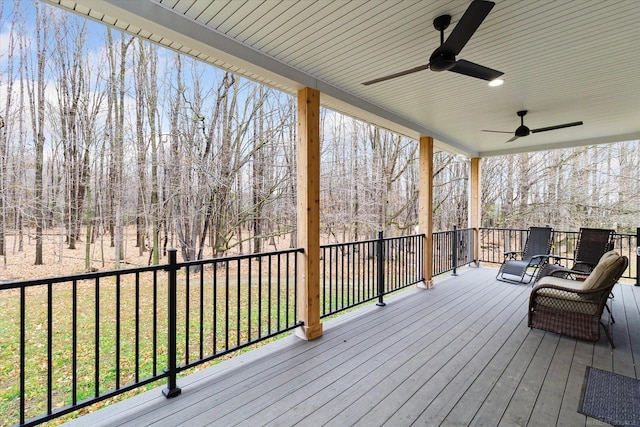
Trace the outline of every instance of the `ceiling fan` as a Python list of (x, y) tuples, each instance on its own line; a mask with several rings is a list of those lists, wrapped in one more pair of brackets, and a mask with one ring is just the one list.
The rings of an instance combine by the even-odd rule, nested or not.
[(514, 133), (514, 136), (506, 142), (510, 142), (514, 141), (520, 137), (524, 137), (529, 135), (531, 133), (535, 133), (548, 131), (560, 129), (575, 126), (581, 125), (584, 123), (581, 121), (568, 123), (551, 126), (542, 128), (534, 129), (530, 129), (524, 125), (524, 117), (528, 111), (526, 110), (517, 111), (517, 115), (521, 118), (521, 124), (515, 131), (515, 133), (510, 131), (482, 130), (483, 132), (504, 133)]
[(464, 60), (456, 60), (456, 57), (476, 31), (494, 6), (495, 2), (480, 0), (473, 0), (458, 23), (449, 36), (444, 42), (444, 31), (449, 25), (451, 21), (451, 15), (443, 15), (434, 19), (433, 24), (436, 30), (440, 31), (440, 45), (430, 56), (428, 64), (364, 82), (363, 85), (369, 85), (428, 69), (435, 71), (451, 71), (461, 74), (489, 81), (495, 80), (505, 73)]

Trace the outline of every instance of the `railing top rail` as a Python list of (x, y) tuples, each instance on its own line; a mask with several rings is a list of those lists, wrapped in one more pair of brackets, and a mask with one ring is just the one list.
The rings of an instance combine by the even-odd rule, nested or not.
[[(454, 231), (452, 230), (442, 230), (440, 231), (436, 231), (432, 233), (434, 234), (446, 234), (451, 233)], [(474, 228), (468, 227), (466, 228), (457, 228), (456, 230), (457, 232), (466, 231), (470, 231), (474, 230)]]
[[(60, 276), (53, 276), (46, 278), (42, 278), (27, 280), (13, 280), (0, 283), (0, 291), (12, 289), (50, 284), (89, 280), (94, 280), (98, 278), (120, 276), (155, 271), (162, 271), (166, 270), (169, 262), (163, 264), (147, 266), (82, 273)], [(204, 265), (245, 259), (262, 257), (299, 252), (305, 252), (302, 247), (278, 251), (248, 254), (217, 258), (179, 262), (174, 265), (179, 268), (196, 265)]]
[[(522, 228), (509, 228), (487, 227), (480, 227), (479, 230), (484, 230), (507, 231), (528, 231), (528, 229)], [(564, 234), (577, 234), (580, 232), (577, 230), (556, 230), (554, 229), (553, 233)], [(637, 233), (631, 233), (617, 232), (617, 231), (613, 233), (616, 236), (631, 237), (635, 237)]]
[(400, 240), (415, 237), (423, 237), (426, 235), (423, 233), (419, 234), (409, 235), (402, 236), (398, 236), (386, 237), (382, 240), (388, 240), (386, 241), (395, 240)]
[[(321, 248), (327, 248), (340, 247), (357, 244), (361, 244), (374, 243), (379, 241), (378, 237), (373, 239), (362, 240), (354, 241), (337, 243), (333, 243), (325, 244), (321, 245)], [(414, 237), (424, 237), (425, 235), (423, 232), (418, 234), (399, 236), (385, 237), (382, 239), (386, 241), (393, 240), (400, 240), (409, 238)]]
[(526, 228), (508, 228), (488, 227), (481, 227), (478, 229), (482, 230), (486, 230), (505, 231), (528, 231), (528, 229)]
[(119, 276), (152, 271), (162, 271), (166, 269), (166, 264), (157, 265), (113, 270), (109, 270), (94, 272), (80, 273), (62, 276), (53, 276), (46, 278), (42, 278), (27, 280), (17, 280), (0, 283), (0, 290), (4, 290), (58, 283), (89, 280), (93, 280), (97, 278)]
[(293, 248), (270, 252), (263, 252), (230, 256), (215, 258), (210, 258), (202, 260), (196, 260), (177, 262), (175, 266), (181, 267), (210, 264), (255, 258), (260, 258), (278, 255), (294, 253), (304, 253), (304, 248)]

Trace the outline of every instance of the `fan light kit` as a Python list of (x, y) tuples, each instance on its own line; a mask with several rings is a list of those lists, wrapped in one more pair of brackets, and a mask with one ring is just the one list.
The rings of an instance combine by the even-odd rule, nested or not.
[(528, 111), (526, 110), (522, 110), (517, 112), (517, 114), (520, 118), (522, 124), (513, 132), (508, 131), (486, 130), (482, 130), (483, 132), (502, 133), (515, 134), (512, 138), (505, 142), (512, 142), (521, 137), (527, 136), (531, 133), (535, 133), (548, 131), (581, 125), (584, 123), (581, 121), (568, 123), (546, 127), (543, 128), (531, 129), (524, 125), (524, 117)]
[(451, 71), (472, 77), (494, 82), (505, 73), (464, 60), (456, 60), (456, 57), (474, 34), (494, 6), (495, 2), (480, 0), (473, 0), (445, 42), (444, 37), (444, 30), (448, 28), (451, 21), (451, 15), (438, 16), (433, 22), (434, 28), (440, 32), (440, 45), (430, 56), (428, 64), (419, 66), (414, 68), (364, 82), (363, 85), (370, 85), (427, 69), (434, 71)]

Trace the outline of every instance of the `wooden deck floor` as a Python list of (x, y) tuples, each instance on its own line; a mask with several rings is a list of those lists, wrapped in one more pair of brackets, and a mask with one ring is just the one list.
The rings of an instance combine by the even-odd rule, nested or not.
[(496, 270), (488, 268), (468, 268), (458, 276), (437, 280), (433, 290), (412, 289), (389, 300), (384, 308), (371, 305), (325, 323), (323, 338), (310, 342), (288, 337), (178, 381), (183, 393), (170, 401), (164, 398), (158, 388), (73, 421), (70, 425), (140, 426), (144, 425), (289, 426), (351, 426), (409, 426), (523, 425), (536, 426), (565, 425), (569, 426), (602, 425), (599, 421), (588, 419), (577, 411), (586, 366), (592, 366), (640, 379), (640, 287), (617, 284), (612, 309), (617, 322), (612, 326), (616, 350), (611, 352), (605, 337), (595, 344), (527, 328), (526, 320), (529, 286), (507, 284), (493, 280)]

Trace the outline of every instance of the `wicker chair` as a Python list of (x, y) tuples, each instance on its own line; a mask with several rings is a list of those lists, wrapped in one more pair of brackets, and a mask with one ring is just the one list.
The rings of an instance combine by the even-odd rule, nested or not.
[(540, 268), (544, 267), (547, 263), (551, 246), (553, 229), (549, 227), (530, 227), (524, 251), (512, 251), (504, 253), (504, 259), (496, 278), (497, 280), (514, 283), (530, 283), (532, 279), (536, 276)]
[(628, 266), (628, 257), (618, 255), (614, 250), (604, 254), (591, 273), (584, 281), (569, 279), (572, 275), (565, 270), (559, 270), (552, 275), (541, 278), (531, 292), (529, 305), (528, 322), (528, 327), (545, 330), (585, 340), (596, 341), (600, 340), (600, 326), (602, 325), (610, 345), (614, 348), (613, 341), (608, 329), (601, 320), (602, 314), (607, 302), (610, 292)]
[[(554, 275), (558, 276), (557, 270), (564, 270), (565, 272), (571, 270), (576, 277), (584, 279), (595, 267), (604, 253), (613, 250), (614, 246), (614, 239), (615, 231), (607, 229), (581, 228), (579, 232), (573, 258), (560, 257), (555, 255), (552, 257), (555, 263), (547, 263), (544, 268), (540, 270), (536, 282), (545, 276)], [(566, 261), (574, 260), (572, 267), (565, 267), (560, 264)]]

